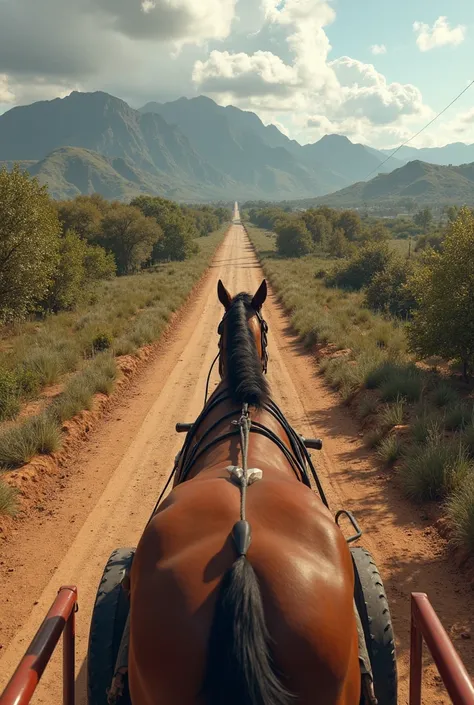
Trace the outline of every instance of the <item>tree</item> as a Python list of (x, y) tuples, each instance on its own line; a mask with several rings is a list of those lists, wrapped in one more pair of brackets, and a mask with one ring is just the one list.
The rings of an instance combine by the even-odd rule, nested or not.
[(349, 210), (341, 212), (337, 222), (337, 227), (342, 229), (347, 239), (351, 241), (356, 240), (362, 229), (361, 218), (357, 212)]
[(335, 228), (329, 236), (327, 243), (327, 248), (329, 252), (332, 257), (341, 258), (345, 257), (348, 254), (349, 244), (344, 232), (341, 228)]
[(162, 233), (162, 237), (156, 242), (152, 252), (152, 261), (171, 260), (183, 261), (196, 252), (196, 246), (193, 237), (194, 234), (192, 225), (188, 219), (181, 217), (175, 213), (171, 213), (164, 223)]
[(99, 199), (86, 196), (78, 196), (76, 199), (68, 201), (61, 201), (57, 203), (59, 218), (63, 227), (63, 231), (74, 230), (81, 237), (87, 240), (92, 241), (96, 240), (100, 234), (101, 223), (105, 212), (104, 208)]
[(366, 290), (365, 302), (368, 307), (375, 311), (379, 311), (403, 318), (410, 316), (416, 305), (413, 295), (407, 283), (412, 270), (410, 261), (395, 257), (385, 268), (375, 273)]
[(134, 199), (130, 204), (140, 209), (144, 215), (155, 219), (162, 231), (162, 238), (157, 239), (152, 252), (152, 261), (167, 260), (184, 260), (196, 251), (196, 247), (193, 241), (197, 235), (194, 222), (188, 217), (184, 215), (179, 205), (166, 199), (148, 196), (141, 196)]
[(42, 307), (49, 311), (57, 312), (63, 309), (71, 309), (83, 297), (83, 287), (85, 280), (85, 269), (84, 262), (87, 243), (70, 229), (61, 239), (59, 251), (60, 256), (57, 268), (54, 274), (54, 280)]
[(110, 209), (102, 223), (101, 240), (106, 248), (115, 255), (118, 274), (128, 274), (138, 271), (143, 264), (150, 258), (154, 245), (163, 238), (163, 232), (154, 218), (144, 216), (137, 208), (116, 203)]
[(474, 368), (474, 279), (473, 253), (474, 249), (474, 213), (464, 206), (455, 221), (449, 225), (441, 252), (428, 251), (409, 282), (418, 306), (413, 322), (409, 329), (409, 337), (412, 350), (422, 356), (439, 355), (449, 360), (456, 359), (462, 362), (464, 378), (470, 377)]
[(41, 187), (36, 179), (32, 179), (16, 165), (10, 174), (4, 168), (0, 172), (0, 320), (4, 321), (22, 317), (34, 309), (36, 302), (45, 295), (52, 281), (52, 276), (58, 262), (59, 235), (61, 228), (55, 207), (49, 197), (46, 187)]
[(60, 238), (59, 261), (53, 276), (53, 281), (46, 298), (42, 301), (41, 306), (45, 310), (55, 312), (72, 309), (83, 300), (93, 283), (101, 279), (109, 278), (115, 274), (115, 261), (112, 254), (108, 255), (102, 247), (90, 245), (73, 231), (69, 230)]
[(433, 220), (433, 216), (432, 212), (430, 208), (426, 207), (415, 214), (413, 218), (415, 224), (422, 228), (426, 232), (429, 228)]
[(277, 245), (278, 253), (285, 257), (300, 257), (308, 254), (312, 251), (313, 245), (311, 235), (302, 219), (288, 219), (281, 222), (277, 227)]
[(320, 245), (327, 243), (329, 237), (332, 232), (332, 222), (328, 220), (325, 216), (316, 210), (310, 209), (303, 213), (303, 219), (312, 237), (314, 243)]

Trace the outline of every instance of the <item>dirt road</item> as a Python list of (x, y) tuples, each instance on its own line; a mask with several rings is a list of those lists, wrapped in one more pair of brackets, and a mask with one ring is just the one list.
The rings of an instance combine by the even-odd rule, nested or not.
[[(126, 398), (92, 436), (69, 474), (65, 487), (40, 518), (34, 517), (1, 549), (0, 566), (0, 691), (36, 630), (61, 584), (78, 584), (80, 608), (77, 618), (77, 688), (79, 705), (85, 705), (85, 660), (91, 611), (103, 567), (113, 548), (136, 544), (184, 439), (173, 431), (176, 421), (192, 421), (202, 408), (206, 377), (217, 350), (217, 325), (223, 313), (215, 291), (220, 277), (231, 292), (255, 291), (263, 276), (245, 232), (240, 225), (233, 225), (216, 256), (208, 276), (170, 337), (166, 349), (151, 362)], [(409, 593), (413, 590), (427, 591), (470, 671), (474, 673), (474, 642), (460, 637), (470, 632), (469, 615), (474, 614), (471, 590), (446, 559), (439, 538), (431, 530), (429, 516), (402, 500), (386, 472), (381, 470), (361, 443), (358, 427), (317, 375), (313, 359), (301, 350), (274, 295), (271, 291), (263, 312), (269, 325), (269, 380), (274, 397), (295, 427), (306, 436), (322, 436), (325, 450), (316, 456), (317, 466), (333, 511), (345, 506), (356, 514), (364, 531), (363, 544), (374, 554), (387, 588), (397, 636), (400, 678), (400, 705), (407, 703), (407, 660), (409, 645)], [(61, 702), (60, 653), (45, 674), (33, 702), (51, 705)], [(435, 675), (428, 670), (425, 692), (425, 703), (447, 704)], [(215, 372), (211, 390), (218, 379)]]

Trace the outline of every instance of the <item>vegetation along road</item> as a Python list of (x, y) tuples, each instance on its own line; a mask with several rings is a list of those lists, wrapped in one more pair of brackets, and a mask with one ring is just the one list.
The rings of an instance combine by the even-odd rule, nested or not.
[[(33, 516), (0, 546), (0, 689), (14, 669), (61, 584), (78, 584), (80, 609), (77, 622), (77, 688), (79, 705), (86, 703), (86, 652), (91, 611), (105, 562), (116, 547), (136, 545), (184, 439), (175, 433), (175, 423), (192, 421), (202, 409), (206, 377), (217, 350), (217, 326), (223, 312), (215, 291), (219, 277), (233, 294), (243, 290), (255, 291), (264, 274), (243, 226), (234, 223), (216, 252), (210, 268), (156, 353), (71, 461), (65, 481)], [(419, 511), (405, 499), (370, 450), (363, 444), (358, 424), (318, 374), (314, 357), (300, 345), (275, 294), (271, 290), (263, 311), (269, 326), (269, 380), (273, 395), (296, 429), (306, 436), (323, 437), (325, 449), (314, 458), (333, 511), (343, 507), (354, 512), (364, 532), (363, 544), (373, 553), (387, 589), (397, 640), (401, 705), (407, 704), (410, 591), (427, 591), (469, 671), (474, 672), (474, 641), (469, 639), (469, 617), (474, 611), (474, 600), (469, 583), (449, 560), (444, 543), (430, 524), (430, 515)], [(61, 683), (60, 652), (53, 658), (33, 701), (46, 704), (60, 701)], [(448, 703), (434, 670), (427, 664), (424, 695), (426, 703)], [(217, 371), (213, 372), (211, 388), (217, 382)]]

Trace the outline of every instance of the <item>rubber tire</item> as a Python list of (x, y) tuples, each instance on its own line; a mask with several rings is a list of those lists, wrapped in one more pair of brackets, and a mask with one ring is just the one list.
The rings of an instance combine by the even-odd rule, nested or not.
[(361, 547), (354, 547), (350, 549), (355, 565), (355, 599), (364, 631), (365, 639), (374, 677), (374, 689), (379, 705), (397, 705), (397, 676), (396, 653), (393, 628), (388, 604), (382, 580), (374, 560), (370, 552)]
[(135, 552), (135, 548), (119, 548), (112, 553), (106, 565), (99, 585), (93, 610), (89, 635), (87, 670), (87, 683), (88, 705), (107, 705), (107, 690), (110, 686), (114, 673), (116, 660), (129, 610), (129, 601), (121, 586), (121, 582), (126, 571), (130, 566)]

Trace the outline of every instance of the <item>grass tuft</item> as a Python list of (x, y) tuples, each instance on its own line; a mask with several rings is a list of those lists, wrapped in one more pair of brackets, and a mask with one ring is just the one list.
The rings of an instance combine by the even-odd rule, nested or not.
[(403, 444), (396, 434), (391, 434), (382, 440), (378, 446), (377, 451), (377, 455), (385, 465), (390, 466), (394, 464), (403, 454)]
[(450, 407), (455, 406), (459, 401), (459, 396), (455, 390), (446, 382), (443, 381), (437, 384), (432, 394), (432, 400), (435, 406), (439, 408)]
[(21, 424), (4, 430), (0, 433), (0, 469), (11, 469), (26, 464), (37, 454), (46, 454), (54, 452), (59, 448), (61, 441), (61, 435), (56, 419), (49, 414), (44, 413), (27, 420)]
[(449, 494), (457, 489), (468, 474), (473, 472), (474, 468), (465, 448), (456, 440), (446, 441), (442, 435), (432, 434), (426, 445), (415, 449), (407, 456), (400, 471), (401, 482), (407, 496), (418, 501), (445, 499)]
[(453, 542), (465, 550), (472, 553), (474, 550), (474, 475), (470, 474), (453, 493), (447, 503), (447, 514), (453, 529)]

